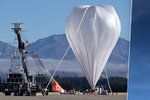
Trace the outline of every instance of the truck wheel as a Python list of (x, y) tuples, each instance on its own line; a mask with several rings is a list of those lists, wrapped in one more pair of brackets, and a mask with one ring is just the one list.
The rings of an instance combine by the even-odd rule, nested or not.
[(36, 96), (36, 92), (31, 92), (31, 96)]
[(5, 96), (10, 96), (11, 95), (10, 91), (9, 93), (5, 93)]
[(31, 93), (27, 91), (26, 90), (26, 95), (24, 96), (31, 96)]
[(23, 96), (23, 95), (22, 91), (20, 94), (19, 92), (19, 96)]
[(14, 92), (14, 96), (18, 96), (18, 93), (16, 92)]

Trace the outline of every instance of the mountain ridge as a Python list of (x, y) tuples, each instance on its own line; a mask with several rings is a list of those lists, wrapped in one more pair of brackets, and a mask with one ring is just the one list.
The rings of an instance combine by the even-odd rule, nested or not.
[[(60, 34), (58, 35), (54, 34), (56, 35), (52, 35), (45, 38), (39, 39), (31, 44), (30, 48), (27, 48), (27, 50), (32, 51), (36, 51), (41, 59), (53, 59), (60, 60), (64, 54), (69, 45), (66, 37), (65, 34)], [(126, 40), (120, 37), (116, 45), (113, 50), (109, 59), (110, 62), (121, 63), (127, 63), (128, 55), (128, 53), (129, 41)], [(0, 58), (9, 58), (13, 49), (17, 50), (17, 48), (7, 43), (0, 41)], [(67, 54), (65, 58), (63, 59), (68, 60), (76, 60), (74, 54), (71, 49), (70, 49)]]
[[(41, 39), (38, 40), (31, 44), (31, 48), (28, 50), (34, 50), (39, 54), (40, 58), (47, 59), (51, 58), (52, 59), (57, 59), (57, 60), (61, 59), (61, 58), (65, 52), (69, 45), (66, 38), (65, 34), (62, 34), (58, 35), (52, 35), (48, 37)], [(119, 39), (109, 59), (109, 61), (113, 62), (118, 63), (118, 61), (120, 62), (127, 63), (128, 55), (129, 41), (126, 40), (122, 38), (119, 38)], [(75, 60), (75, 57), (71, 49), (68, 52), (68, 53), (65, 58), (67, 60)]]
[[(37, 52), (43, 63), (49, 71), (50, 70), (55, 70), (56, 67), (64, 53), (68, 47), (69, 44), (68, 43), (65, 34), (60, 34), (62, 35), (52, 35), (45, 38), (40, 39), (31, 44), (31, 46), (28, 50), (27, 48), (28, 51), (32, 51), (34, 50)], [(128, 68), (128, 55), (129, 43), (127, 40), (120, 38), (119, 39), (115, 47), (112, 52), (111, 56), (110, 56), (107, 65), (106, 63), (106, 68), (109, 74), (109, 75), (114, 76), (112, 75), (118, 76), (122, 76), (126, 77), (127, 76)], [(80, 65), (75, 58), (75, 57), (71, 49), (70, 49), (62, 64), (58, 74), (64, 76), (68, 75), (72, 76), (76, 76), (81, 72), (83, 75)], [(17, 50), (17, 48), (11, 45), (4, 42), (0, 42), (0, 47), (1, 57), (0, 55), (1, 61), (0, 62), (3, 63), (1, 70), (8, 71), (9, 63), (10, 62), (6, 59), (10, 58), (10, 55), (13, 49)], [(32, 69), (34, 67), (36, 67), (33, 62), (34, 61), (29, 61), (29, 64), (32, 65)], [(32, 70), (32, 72), (34, 71), (36, 70)], [(2, 60), (5, 59), (7, 60)], [(76, 72), (77, 74), (75, 74)]]

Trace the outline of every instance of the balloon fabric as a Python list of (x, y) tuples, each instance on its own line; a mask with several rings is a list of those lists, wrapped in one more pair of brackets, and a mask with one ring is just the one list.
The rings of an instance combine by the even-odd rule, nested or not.
[(118, 16), (115, 10), (112, 6), (108, 5), (92, 6), (94, 5), (83, 5), (75, 7), (69, 16), (66, 22), (66, 26), (65, 28), (67, 39), (73, 51), (75, 56), (79, 62), (84, 73), (92, 89), (94, 89), (96, 84), (99, 79), (102, 72), (107, 62), (112, 51), (115, 46), (120, 35), (121, 28), (121, 24)]

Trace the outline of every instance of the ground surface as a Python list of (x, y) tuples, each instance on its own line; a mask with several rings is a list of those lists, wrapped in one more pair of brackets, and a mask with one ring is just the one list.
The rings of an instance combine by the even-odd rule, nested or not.
[(0, 100), (126, 100), (126, 95), (111, 95), (113, 96), (107, 95), (108, 96), (104, 95), (65, 95), (55, 94), (51, 94), (47, 96), (40, 96), (42, 95), (34, 96), (29, 96), (31, 97), (27, 96), (22, 96), (24, 97), (20, 96), (6, 96), (2, 94), (0, 96)]

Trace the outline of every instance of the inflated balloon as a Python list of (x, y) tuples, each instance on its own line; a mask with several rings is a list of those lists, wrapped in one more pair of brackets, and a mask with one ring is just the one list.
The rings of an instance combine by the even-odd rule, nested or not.
[(74, 8), (67, 20), (65, 29), (66, 33), (67, 39), (75, 55), (75, 56), (80, 63), (83, 71), (84, 71), (86, 77), (92, 89), (94, 89), (97, 82), (100, 76), (115, 45), (120, 35), (121, 28), (120, 21), (117, 14), (112, 6), (106, 5), (98, 6), (86, 5), (82, 5)]

